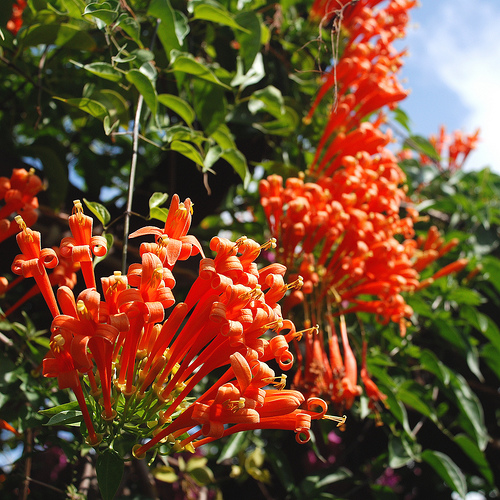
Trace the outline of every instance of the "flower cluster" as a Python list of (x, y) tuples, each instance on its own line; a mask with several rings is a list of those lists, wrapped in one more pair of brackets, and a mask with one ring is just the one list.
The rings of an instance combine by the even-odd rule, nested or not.
[[(429, 141), (434, 147), (438, 156), (438, 159), (429, 158), (426, 154), (421, 153), (419, 159), (422, 164), (430, 164), (434, 161), (441, 172), (447, 171), (453, 173), (461, 169), (469, 155), (477, 146), (480, 130), (478, 129), (472, 134), (467, 135), (458, 130), (453, 132), (451, 136), (446, 133), (446, 127), (440, 126), (439, 135), (431, 135)], [(405, 149), (400, 152), (401, 159), (407, 159), (412, 157), (411, 150)]]
[[(182, 204), (176, 194), (172, 200), (164, 228), (146, 227), (133, 233), (131, 237), (153, 234), (156, 242), (140, 244), (141, 263), (130, 264), (127, 275), (119, 273), (101, 279), (102, 294), (97, 291), (92, 255), (101, 256), (106, 253), (106, 238), (92, 235), (92, 219), (83, 213), (82, 205), (77, 201), (68, 222), (73, 235), (62, 240), (58, 254), (80, 265), (86, 288), (76, 297), (68, 286), (59, 286), (56, 300), (46, 269), (57, 266), (58, 256), (53, 249), (41, 249), (40, 233), (31, 230), (18, 218), (22, 230), (17, 237), (22, 254), (15, 258), (12, 270), (26, 277), (34, 277), (53, 315), (49, 351), (43, 361), (43, 376), (56, 378), (60, 389), (70, 388), (75, 395), (88, 432), (87, 441), (95, 447), (104, 441), (109, 447), (123, 432), (135, 434), (134, 456), (141, 457), (154, 446), (164, 446), (164, 452), (192, 450), (205, 443), (242, 430), (268, 428), (295, 430), (298, 442), (307, 442), (312, 419), (329, 418), (343, 424), (344, 418), (326, 416), (326, 402), (315, 397), (306, 402), (301, 392), (285, 389), (286, 375), (277, 375), (267, 362), (274, 359), (282, 370), (288, 370), (294, 361), (288, 343), (302, 335), (289, 320), (284, 320), (278, 303), (290, 287), (284, 281), (285, 267), (277, 262), (259, 270), (254, 259), (274, 241), (262, 246), (244, 236), (235, 242), (216, 236), (210, 243), (214, 258), (205, 257), (198, 239), (187, 234), (191, 223), (191, 201), (187, 198)], [(183, 302), (176, 303), (172, 290), (176, 283), (172, 270), (177, 262), (197, 254), (201, 256), (198, 276)], [(200, 396), (199, 385), (215, 371), (221, 370), (222, 375)]]
[[(19, 229), (18, 225), (13, 221), (13, 216), (21, 214), (27, 226), (31, 226), (37, 221), (38, 215), (36, 210), (38, 207), (38, 200), (36, 196), (43, 188), (43, 184), (40, 178), (34, 174), (34, 168), (28, 171), (23, 168), (13, 169), (12, 177), (0, 177), (0, 201), (2, 204), (0, 207), (0, 242), (16, 234)], [(9, 285), (8, 280), (4, 277), (0, 277), (0, 294), (3, 294), (10, 289), (13, 284)]]
[(10, 19), (7, 23), (7, 29), (14, 35), (16, 35), (22, 26), (23, 22), (22, 18), (23, 12), (27, 5), (27, 0), (15, 0), (15, 1), (12, 7), (12, 15)]
[[(409, 9), (417, 3), (412, 0), (392, 0), (382, 6), (380, 0), (361, 0), (357, 2), (319, 1), (314, 2), (311, 18), (340, 22), (343, 52), (333, 68), (323, 76), (321, 87), (304, 123), (309, 123), (325, 97), (333, 92), (335, 98), (313, 159), (304, 175), (284, 181), (279, 175), (272, 175), (260, 182), (261, 202), (272, 234), (278, 241), (278, 254), (293, 273), (300, 273), (304, 282), (302, 290), (291, 292), (284, 304), (285, 311), (299, 304), (303, 305), (306, 325), (318, 324), (320, 332), (324, 330), (328, 337), (307, 335), (304, 354), (297, 350), (302, 362), (294, 381), (295, 386), (310, 395), (328, 398), (341, 408), (349, 409), (362, 390), (357, 384), (358, 370), (356, 358), (350, 346), (344, 315), (351, 312), (373, 313), (382, 324), (397, 323), (403, 336), (413, 311), (405, 301), (404, 293), (419, 290), (439, 277), (464, 268), (467, 262), (462, 260), (443, 269), (427, 280), (420, 281), (420, 270), (457, 245), (455, 240), (445, 244), (435, 227), (426, 243), (414, 239), (414, 224), (419, 218), (406, 193), (406, 176), (398, 164), (398, 158), (386, 147), (392, 139), (382, 107), (394, 108), (407, 95), (397, 78), (404, 53), (396, 50), (392, 42), (404, 35)], [(372, 408), (378, 416), (377, 403), (385, 399), (369, 376), (366, 367), (366, 342), (360, 375)], [(334, 318), (340, 316), (342, 358)]]

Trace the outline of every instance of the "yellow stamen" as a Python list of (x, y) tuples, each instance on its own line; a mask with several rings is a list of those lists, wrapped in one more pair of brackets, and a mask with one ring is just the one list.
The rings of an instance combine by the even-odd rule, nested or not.
[(251, 290), (247, 292), (242, 293), (239, 297), (240, 300), (246, 300), (250, 299), (253, 300), (257, 300), (262, 297), (263, 293), (261, 289), (261, 285), (257, 284), (254, 289)]
[(263, 378), (262, 381), (274, 386), (278, 390), (280, 391), (284, 389), (286, 385), (287, 375), (285, 374), (279, 375), (281, 376)]
[(337, 427), (340, 427), (344, 425), (348, 416), (344, 415), (342, 417), (336, 416), (325, 415), (321, 418), (337, 422)]
[(82, 203), (78, 200), (74, 200), (73, 203), (74, 204), (72, 212), (75, 215), (77, 215), (78, 222), (81, 224), (85, 223), (84, 222), (83, 213), (83, 208)]
[(303, 277), (299, 275), (297, 279), (294, 281), (286, 285), (287, 290), (294, 289), (299, 290), (303, 285), (304, 284)]
[(61, 334), (58, 334), (54, 336), (54, 338), (50, 341), (49, 345), (50, 349), (55, 353), (57, 353), (61, 352), (62, 348), (63, 347), (65, 343), (65, 339), (64, 338)]
[(282, 329), (283, 325), (283, 320), (282, 318), (278, 318), (278, 319), (267, 324), (262, 327), (268, 329), (269, 329), (277, 332)]
[(24, 237), (27, 242), (33, 242), (33, 237), (32, 232), (27, 226), (25, 222), (21, 216), (19, 215), (18, 215), (14, 217), (14, 219), (19, 226), (23, 233)]
[(77, 311), (77, 313), (80, 319), (92, 319), (92, 316), (88, 310), (85, 304), (82, 300), (79, 300), (76, 305)]
[(239, 410), (244, 408), (245, 406), (245, 398), (240, 396), (239, 400), (227, 400), (223, 402), (223, 405), (227, 407), (228, 409), (234, 413), (235, 413)]
[(277, 240), (274, 237), (267, 241), (267, 242), (260, 246), (261, 250), (266, 250), (270, 248), (274, 249), (275, 248), (277, 247)]
[(319, 332), (319, 325), (317, 324), (313, 327), (307, 328), (303, 330), (296, 332), (295, 333), (294, 337), (298, 340), (300, 341), (303, 335), (306, 334), (318, 334)]
[[(182, 201), (179, 205), (179, 206), (175, 213), (175, 217), (178, 218), (186, 218), (187, 216), (187, 210), (183, 202)], [(190, 210), (190, 211), (192, 215), (192, 207)]]

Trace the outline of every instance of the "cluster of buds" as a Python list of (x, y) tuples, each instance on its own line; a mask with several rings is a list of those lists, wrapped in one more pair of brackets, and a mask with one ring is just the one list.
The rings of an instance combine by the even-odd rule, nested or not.
[(12, 6), (12, 13), (11, 17), (7, 23), (7, 29), (14, 35), (16, 35), (22, 26), (23, 22), (22, 16), (24, 10), (27, 6), (27, 0), (15, 0)]
[[(372, 313), (381, 324), (397, 323), (403, 336), (413, 312), (403, 295), (427, 286), (435, 279), (463, 268), (468, 262), (461, 260), (446, 267), (427, 280), (421, 281), (420, 273), (426, 265), (442, 256), (457, 244), (454, 240), (445, 244), (435, 228), (427, 243), (414, 240), (414, 223), (420, 219), (407, 195), (406, 176), (398, 164), (398, 158), (386, 147), (391, 141), (391, 132), (387, 127), (383, 107), (393, 108), (407, 95), (397, 78), (404, 53), (396, 50), (392, 42), (404, 36), (409, 10), (417, 3), (413, 0), (391, 0), (383, 4), (380, 0), (362, 0), (351, 2), (316, 0), (310, 16), (324, 26), (331, 22), (338, 28), (339, 44), (343, 50), (334, 67), (322, 77), (321, 87), (304, 122), (308, 124), (327, 95), (334, 95), (324, 130), (319, 140), (314, 157), (305, 174), (284, 180), (273, 174), (260, 182), (261, 202), (273, 237), (277, 238), (279, 255), (292, 273), (301, 273), (304, 283), (304, 289), (290, 293), (284, 304), (285, 311), (303, 304), (305, 325), (319, 324), (319, 335), (307, 335), (304, 352), (296, 350), (300, 366), (293, 385), (309, 395), (325, 397), (341, 409), (349, 409), (362, 390), (358, 383), (358, 363), (350, 346), (344, 315), (353, 312)], [(360, 374), (370, 406), (378, 417), (378, 404), (386, 399), (369, 376), (366, 365), (366, 341), (364, 345)], [(340, 323), (341, 338), (337, 338), (335, 321)], [(343, 358), (338, 344), (343, 346)]]
[[(10, 178), (6, 177), (0, 177), (0, 201), (2, 204), (0, 207), (0, 243), (18, 232), (18, 225), (13, 221), (13, 216), (21, 213), (26, 225), (31, 226), (37, 221), (38, 216), (37, 212), (38, 204), (37, 193), (43, 189), (43, 185), (41, 180), (34, 172), (33, 168), (28, 171), (23, 168), (14, 169)], [(0, 277), (0, 294), (2, 295), (8, 291), (12, 286), (5, 277)]]
[[(255, 261), (262, 249), (274, 245), (274, 240), (263, 246), (244, 236), (235, 242), (216, 236), (210, 243), (214, 258), (205, 257), (198, 239), (187, 234), (191, 221), (192, 202), (187, 198), (183, 203), (174, 194), (163, 230), (156, 227), (144, 227), (130, 236), (155, 235), (155, 242), (140, 244), (141, 262), (130, 265), (126, 276), (119, 273), (101, 279), (102, 293), (98, 292), (92, 256), (103, 256), (107, 251), (105, 238), (92, 235), (92, 219), (83, 213), (82, 206), (78, 200), (69, 219), (72, 237), (63, 238), (58, 254), (80, 264), (86, 287), (76, 298), (69, 286), (60, 286), (55, 297), (46, 269), (57, 267), (58, 257), (53, 249), (41, 249), (40, 234), (18, 221), (22, 229), (17, 238), (22, 253), (14, 260), (13, 271), (26, 277), (34, 277), (53, 315), (49, 351), (43, 361), (43, 376), (57, 378), (60, 389), (71, 388), (77, 400), (88, 432), (87, 442), (93, 446), (110, 445), (123, 433), (131, 433), (137, 438), (132, 454), (142, 458), (150, 448), (162, 446), (165, 453), (194, 449), (205, 443), (242, 430), (272, 428), (294, 430), (299, 443), (308, 441), (311, 419), (331, 418), (341, 425), (346, 418), (326, 416), (327, 403), (317, 398), (306, 400), (300, 392), (285, 389), (286, 374), (277, 375), (267, 363), (273, 359), (284, 372), (291, 367), (294, 359), (288, 343), (302, 335), (289, 320), (284, 320), (278, 302), (294, 284), (284, 283), (285, 266), (275, 263), (259, 270)], [(172, 271), (177, 261), (200, 254), (199, 274), (183, 302), (176, 303), (172, 290), (176, 282)], [(199, 387), (203, 380), (206, 391), (201, 395)], [(214, 370), (223, 373), (214, 380)]]
[[(454, 131), (452, 135), (447, 134), (445, 126), (440, 126), (439, 135), (431, 135), (429, 141), (434, 147), (439, 159), (430, 158), (421, 152), (419, 160), (423, 165), (435, 162), (440, 171), (453, 173), (461, 169), (469, 155), (477, 146), (480, 130), (478, 129), (472, 134), (467, 135), (459, 131)], [(404, 149), (399, 154), (402, 159), (408, 159), (413, 157), (410, 149)]]

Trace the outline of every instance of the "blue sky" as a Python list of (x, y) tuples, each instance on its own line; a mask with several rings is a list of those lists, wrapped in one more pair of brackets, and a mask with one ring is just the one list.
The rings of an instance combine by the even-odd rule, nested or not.
[(411, 94), (400, 106), (411, 117), (413, 133), (426, 136), (437, 132), (441, 124), (445, 124), (448, 131), (458, 129), (470, 134), (480, 127), (480, 142), (476, 151), (468, 158), (467, 167), (477, 169), (487, 165), (500, 174), (500, 0), (421, 0), (421, 6), (412, 10), (407, 37), (402, 44), (410, 50), (402, 72), (405, 87), (411, 89)]

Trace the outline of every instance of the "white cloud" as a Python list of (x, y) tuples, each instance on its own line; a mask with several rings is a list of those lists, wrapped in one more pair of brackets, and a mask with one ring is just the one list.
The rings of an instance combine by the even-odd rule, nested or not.
[[(437, 5), (429, 0), (423, 0), (424, 5), (432, 4), (432, 16), (428, 15), (420, 21), (420, 29), (416, 39), (424, 52), (416, 54), (422, 59), (421, 64), (427, 67), (427, 74), (433, 73), (459, 97), (468, 112), (464, 114), (460, 127), (465, 133), (473, 133), (479, 126), (481, 141), (476, 152), (471, 155), (468, 166), (474, 168), (480, 168), (488, 164), (496, 171), (500, 173), (500, 46), (498, 42), (500, 26), (500, 3), (495, 0), (447, 0)], [(410, 38), (410, 51), (413, 47)]]

